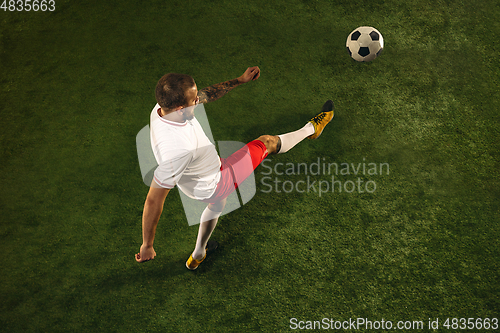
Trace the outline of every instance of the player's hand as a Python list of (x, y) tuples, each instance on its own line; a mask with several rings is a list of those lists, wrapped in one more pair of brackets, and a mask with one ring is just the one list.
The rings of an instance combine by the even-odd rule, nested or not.
[(153, 247), (152, 246), (148, 247), (144, 245), (142, 245), (140, 249), (140, 253), (137, 253), (135, 256), (136, 261), (140, 263), (151, 260), (153, 260), (156, 255), (156, 253)]
[(250, 81), (254, 81), (258, 79), (260, 75), (260, 71), (259, 67), (255, 66), (253, 67), (249, 67), (238, 79), (239, 82), (242, 83), (246, 83)]

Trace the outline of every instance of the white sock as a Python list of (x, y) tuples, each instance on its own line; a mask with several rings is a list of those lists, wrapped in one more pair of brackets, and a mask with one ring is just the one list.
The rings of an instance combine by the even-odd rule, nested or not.
[(287, 133), (286, 134), (278, 135), (281, 141), (281, 150), (277, 153), (284, 153), (292, 148), (301, 141), (307, 137), (315, 133), (314, 125), (309, 121), (304, 127), (296, 131)]
[(205, 249), (208, 241), (211, 235), (217, 224), (218, 218), (221, 214), (221, 212), (215, 212), (211, 210), (207, 206), (203, 212), (200, 220), (201, 222), (199, 228), (195, 249), (192, 254), (193, 259), (200, 260), (205, 256)]

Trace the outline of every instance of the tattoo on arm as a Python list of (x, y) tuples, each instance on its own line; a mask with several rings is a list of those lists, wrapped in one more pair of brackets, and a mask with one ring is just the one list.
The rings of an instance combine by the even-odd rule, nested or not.
[(198, 91), (199, 103), (206, 103), (214, 101), (220, 98), (240, 84), (237, 78), (232, 80), (210, 86)]

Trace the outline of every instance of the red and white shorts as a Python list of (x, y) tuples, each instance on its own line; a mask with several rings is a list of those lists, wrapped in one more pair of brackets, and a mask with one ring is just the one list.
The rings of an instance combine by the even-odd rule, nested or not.
[(221, 159), (221, 177), (219, 182), (213, 195), (209, 198), (201, 201), (214, 204), (226, 198), (237, 189), (240, 184), (251, 175), (255, 168), (267, 157), (268, 152), (264, 143), (259, 140), (253, 140), (237, 151), (225, 159)]

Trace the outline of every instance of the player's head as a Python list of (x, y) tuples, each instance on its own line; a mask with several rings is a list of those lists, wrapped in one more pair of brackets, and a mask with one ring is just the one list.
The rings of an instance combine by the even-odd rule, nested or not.
[[(155, 93), (156, 100), (163, 110), (168, 112), (185, 108), (196, 105), (197, 101), (197, 88), (194, 80), (191, 76), (183, 74), (170, 73), (163, 76), (158, 82), (156, 86)], [(191, 111), (191, 115), (187, 114), (187, 118), (190, 119), (193, 117)]]

